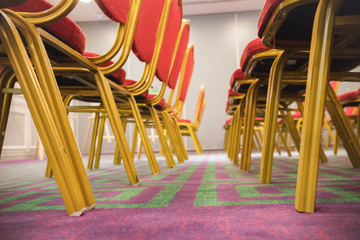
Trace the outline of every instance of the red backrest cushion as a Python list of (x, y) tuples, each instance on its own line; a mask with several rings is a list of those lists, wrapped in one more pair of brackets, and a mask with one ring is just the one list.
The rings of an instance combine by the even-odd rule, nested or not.
[(269, 50), (269, 48), (264, 46), (260, 38), (258, 38), (253, 40), (245, 47), (241, 59), (240, 64), (242, 71), (245, 71), (245, 69), (249, 59), (255, 54), (261, 52), (268, 50)]
[[(80, 53), (82, 54), (84, 52), (86, 39), (83, 33), (76, 23), (70, 19), (70, 18), (66, 17), (53, 24), (42, 27), (46, 30)], [(18, 6), (11, 8), (13, 11), (20, 12), (37, 12), (44, 11), (54, 6), (53, 5), (43, 0), (28, 0), (28, 1)]]
[(130, 0), (94, 0), (95, 2), (107, 17), (112, 20), (118, 22), (125, 23), (127, 18), (128, 12), (129, 10)]
[(164, 6), (165, 0), (143, 0), (134, 40), (133, 48), (132, 49), (135, 54), (141, 61), (146, 62), (150, 62), (152, 58), (156, 41), (156, 35), (163, 8)]
[(233, 88), (235, 83), (237, 80), (241, 80), (246, 79), (246, 77), (242, 70), (241, 69), (240, 67), (239, 69), (235, 70), (232, 75), (231, 78), (230, 83), (230, 87)]
[(167, 82), (173, 55), (174, 48), (179, 31), (181, 25), (182, 13), (182, 6), (179, 7), (178, 0), (173, 0), (170, 9), (167, 23), (164, 38), (161, 49), (158, 62), (156, 74), (157, 77), (160, 81)]
[(193, 70), (194, 64), (194, 48), (192, 47), (189, 53), (184, 76), (183, 83), (179, 99), (184, 102), (186, 98), (187, 92), (191, 78)]
[(258, 35), (261, 39), (263, 34), (263, 33), (272, 15), (274, 10), (283, 0), (266, 0), (261, 12), (258, 23)]
[(181, 66), (184, 56), (188, 43), (189, 39), (190, 27), (188, 24), (186, 24), (182, 33), (178, 48), (170, 75), (169, 81), (168, 83), (168, 87), (172, 89), (175, 89), (181, 68)]
[(339, 95), (337, 96), (339, 101), (350, 100), (354, 100), (358, 98), (357, 95), (358, 95), (358, 91), (350, 91), (352, 92), (347, 92)]

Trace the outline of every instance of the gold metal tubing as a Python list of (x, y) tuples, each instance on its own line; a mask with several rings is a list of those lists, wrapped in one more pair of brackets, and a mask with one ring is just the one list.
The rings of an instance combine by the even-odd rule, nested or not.
[(155, 128), (157, 132), (158, 137), (160, 142), (161, 148), (163, 151), (166, 161), (168, 168), (172, 168), (176, 165), (171, 152), (168, 145), (167, 141), (164, 135), (164, 131), (162, 127), (157, 113), (154, 107), (152, 106), (147, 106), (149, 110), (154, 123)]
[(136, 146), (138, 137), (138, 133), (139, 133), (136, 125), (135, 123), (134, 128), (132, 143), (131, 150), (131, 155), (132, 159), (134, 159), (135, 155)]
[(245, 98), (242, 98), (237, 108), (233, 118), (232, 125), (233, 130), (232, 137), (231, 142), (232, 140), (232, 146), (230, 156), (233, 163), (233, 164), (238, 165), (239, 163), (239, 158), (240, 144), (242, 132), (243, 123), (243, 119), (245, 102)]
[[(142, 3), (142, 0), (131, 0), (127, 20), (125, 24), (125, 30), (124, 34), (119, 33), (117, 34), (125, 35), (124, 39), (120, 38), (116, 40), (124, 40), (123, 44), (122, 51), (117, 61), (113, 64), (107, 67), (101, 67), (100, 70), (105, 74), (110, 74), (116, 71), (122, 67), (125, 63), (128, 58), (130, 51), (132, 48), (136, 30), (141, 7)], [(120, 41), (118, 47), (115, 41), (115, 45), (106, 53), (102, 60), (103, 61), (107, 60), (111, 60), (119, 51), (121, 46)]]
[[(137, 95), (142, 93), (148, 89), (149, 89), (155, 76), (156, 70), (163, 41), (167, 23), (170, 7), (172, 0), (166, 0), (164, 6), (159, 24), (158, 31), (157, 29), (156, 39), (157, 39), (154, 51), (150, 65), (148, 67), (148, 75), (147, 77), (140, 80), (135, 84), (131, 86), (127, 86), (126, 88), (133, 94)], [(144, 84), (144, 82), (147, 78), (147, 80)]]
[(323, 122), (325, 104), (327, 77), (330, 65), (332, 37), (332, 32), (335, 16), (336, 8), (341, 1), (333, 0), (320, 0), (315, 16), (311, 44), (309, 62), (308, 79), (305, 97), (305, 111), (303, 117), (303, 123), (297, 180), (295, 200), (295, 207), (298, 212), (314, 212), (316, 193), (318, 169), (319, 149), (321, 130)]
[(137, 174), (135, 168), (134, 164), (131, 158), (130, 148), (128, 147), (124, 131), (120, 118), (118, 114), (115, 102), (109, 85), (107, 81), (103, 75), (98, 71), (94, 76), (103, 103), (108, 115), (110, 124), (112, 127), (113, 132), (122, 157), (127, 174), (131, 185), (139, 185), (139, 179)]
[(282, 133), (281, 129), (280, 128), (278, 123), (276, 126), (276, 128), (282, 142), (287, 153), (290, 158), (291, 156), (291, 151), (289, 147), (283, 134)]
[(253, 141), (252, 138), (254, 130), (255, 119), (256, 111), (256, 107), (259, 89), (263, 82), (258, 79), (253, 79), (253, 82), (250, 86), (247, 94), (245, 110), (244, 123), (244, 127), (242, 147), (241, 156), (241, 161), (240, 168), (241, 170), (250, 171), (251, 155)]
[(48, 25), (58, 21), (66, 16), (74, 9), (77, 4), (79, 0), (61, 0), (57, 5), (49, 9), (42, 12), (19, 12), (19, 13), (22, 17), (26, 18), (28, 22), (39, 25), (40, 24)]
[(169, 116), (164, 112), (166, 111), (160, 111), (162, 118), (164, 126), (166, 130), (167, 135), (170, 139), (171, 147), (172, 145), (175, 154), (177, 158), (179, 163), (181, 163), (185, 160), (182, 154), (182, 152), (175, 136), (176, 135), (173, 124), (172, 124), (170, 119), (169, 121)]
[[(12, 96), (12, 94), (6, 94), (1, 91), (0, 92), (0, 108), (1, 106), (0, 113), (0, 156), (1, 154), (4, 142), (5, 133), (9, 115)], [(15, 74), (11, 68), (5, 68), (7, 69), (3, 69), (0, 73), (0, 89), (7, 88), (13, 88), (14, 85), (16, 81)]]
[(100, 117), (99, 128), (100, 126), (97, 136), (97, 144), (96, 149), (95, 162), (94, 167), (95, 169), (99, 169), (100, 160), (102, 144), (103, 142), (103, 136), (104, 132), (105, 124), (106, 117), (105, 114), (101, 114)]
[(98, 131), (100, 115), (99, 113), (95, 113), (93, 126), (93, 130), (91, 139), (90, 150), (88, 157), (88, 164), (87, 168), (90, 170), (92, 170), (93, 169), (94, 155), (96, 147), (96, 138)]
[(161, 173), (160, 168), (157, 161), (156, 160), (155, 155), (151, 146), (142, 118), (135, 100), (133, 96), (129, 96), (128, 99), (129, 104), (130, 104), (134, 119), (138, 129), (140, 136), (141, 139), (143, 143), (146, 155), (148, 159), (149, 164), (153, 174), (159, 174)]
[(271, 182), (271, 176), (273, 160), (273, 155), (275, 143), (275, 137), (279, 105), (281, 90), (281, 83), (283, 70), (289, 55), (290, 54), (285, 51), (277, 57), (273, 63), (270, 73), (266, 104), (265, 117), (264, 124), (264, 140), (263, 145), (260, 172), (260, 177), (261, 183), (267, 183), (267, 184)]
[(115, 147), (114, 160), (113, 164), (116, 165), (121, 165), (121, 158), (119, 149), (117, 145)]
[(360, 168), (360, 144), (356, 136), (348, 119), (345, 114), (343, 109), (337, 97), (335, 92), (329, 84), (327, 89), (328, 95), (332, 101), (326, 101), (326, 106), (330, 115), (337, 132), (343, 143), (345, 149), (354, 168)]
[[(17, 79), (23, 91), (23, 93), (36, 127), (44, 145), (45, 150), (53, 168), (57, 183), (69, 215), (80, 215), (87, 206), (85, 199), (73, 168), (72, 168), (69, 156), (65, 153), (64, 148), (52, 115), (37, 79), (26, 51), (17, 30), (8, 17), (0, 10), (0, 38), (16, 74)], [(54, 131), (47, 131), (51, 129)]]
[(79, 183), (87, 205), (91, 206), (95, 204), (95, 200), (83, 164), (80, 152), (78, 147), (65, 109), (63, 103), (50, 62), (47, 56), (46, 50), (42, 42), (41, 38), (34, 25), (30, 24), (13, 12), (9, 12), (10, 17), (12, 20), (23, 33), (28, 44), (28, 48), (31, 55), (31, 58), (36, 70), (41, 87), (49, 107), (49, 109), (54, 117), (54, 121), (57, 127), (61, 139), (64, 144), (65, 149), (70, 156), (72, 161), (72, 167), (77, 175), (77, 180)]
[(165, 114), (167, 114), (173, 126), (175, 131), (175, 135), (177, 138), (178, 144), (179, 142), (179, 147), (182, 152), (182, 153), (184, 160), (188, 160), (189, 159), (187, 151), (185, 146), (183, 140), (180, 130), (180, 129), (177, 123), (177, 120), (173, 118), (170, 114), (166, 112)]

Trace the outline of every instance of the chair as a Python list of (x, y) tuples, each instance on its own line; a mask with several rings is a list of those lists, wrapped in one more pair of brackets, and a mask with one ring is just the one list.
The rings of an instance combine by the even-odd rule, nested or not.
[[(3, 70), (0, 77), (1, 92), (0, 96), (1, 100), (1, 132), (5, 131), (10, 104), (12, 88), (16, 80), (18, 81), (21, 88), (39, 134), (54, 171), (59, 189), (64, 201), (68, 214), (72, 216), (80, 216), (84, 211), (92, 209), (95, 205), (95, 199), (91, 190), (90, 185), (83, 167), (81, 157), (74, 138), (59, 91), (56, 86), (55, 78), (50, 66), (46, 51), (36, 31), (33, 23), (39, 24), (54, 21), (63, 17), (76, 5), (76, 1), (62, 1), (50, 11), (33, 14), (31, 13), (22, 13), (26, 20), (6, 9), (2, 9), (0, 13), (1, 23), (0, 37), (9, 61), (2, 61)], [(23, 41), (19, 34), (20, 31), (27, 45), (27, 49), (25, 49)], [(31, 61), (28, 55), (28, 52), (31, 56)]]
[(305, 108), (299, 162), (297, 188), (295, 202), (295, 208), (301, 212), (313, 212), (314, 208), (318, 165), (317, 161), (319, 154), (320, 130), (323, 122), (326, 92), (332, 101), (326, 102), (326, 106), (340, 135), (344, 142), (344, 146), (354, 167), (359, 167), (360, 147), (345, 118), (345, 114), (339, 105), (334, 92), (328, 85), (328, 80), (358, 79), (358, 74), (344, 71), (338, 74), (329, 74), (330, 60), (337, 56), (345, 57), (348, 61), (339, 61), (339, 65), (345, 62), (346, 70), (351, 69), (359, 63), (356, 44), (358, 40), (356, 30), (358, 26), (355, 20), (359, 14), (359, 2), (351, 0), (345, 1), (328, 0), (314, 1), (288, 1), (268, 0), (265, 4), (259, 22), (259, 34), (265, 45), (294, 51), (299, 50), (310, 50), (307, 79), (307, 88), (305, 96)]
[(195, 119), (192, 123), (189, 119), (177, 119), (177, 122), (180, 128), (181, 134), (184, 136), (191, 136), (193, 143), (194, 143), (197, 154), (201, 154), (202, 152), (202, 148), (196, 133), (200, 125), (202, 116), (203, 114), (206, 103), (205, 96), (204, 84), (202, 84), (201, 87), (197, 102), (196, 109)]

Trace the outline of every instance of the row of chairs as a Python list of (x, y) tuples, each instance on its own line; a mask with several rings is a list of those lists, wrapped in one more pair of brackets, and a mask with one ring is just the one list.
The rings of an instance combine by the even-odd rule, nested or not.
[[(1, 91), (1, 133), (5, 132), (12, 94), (21, 91), (26, 101), (48, 158), (47, 176), (54, 175), (69, 215), (76, 216), (95, 207), (95, 199), (90, 186), (78, 147), (68, 120), (67, 112), (91, 112), (97, 114), (95, 119), (108, 118), (116, 141), (117, 164), (121, 156), (131, 186), (140, 182), (126, 138), (124, 130), (127, 122), (134, 122), (143, 144), (152, 174), (161, 174), (160, 168), (146, 132), (146, 126), (155, 127), (168, 168), (175, 167), (174, 153), (179, 163), (189, 159), (181, 136), (188, 133), (183, 129), (184, 121), (179, 119), (194, 65), (194, 46), (189, 44), (190, 22), (182, 19), (182, 0), (116, 0), (112, 1), (94, 0), (107, 17), (118, 24), (117, 35), (113, 45), (105, 54), (85, 53), (85, 37), (80, 28), (66, 16), (76, 5), (79, 0), (61, 0), (57, 5), (53, 6), (44, 0), (2, 1), (0, 16), (0, 37), (2, 45), (2, 51), (0, 79)], [(144, 67), (141, 79), (137, 80), (127, 79), (126, 74), (122, 67), (126, 62), (132, 50)], [(160, 92), (156, 95), (149, 94), (149, 89), (155, 78), (161, 82)], [(70, 102), (74, 99), (95, 105), (70, 106)], [(204, 110), (204, 88), (200, 93), (199, 113)], [(177, 85), (179, 89), (174, 106), (171, 105), (179, 75), (182, 82)], [(171, 90), (168, 102), (164, 98), (165, 92)], [(13, 88), (16, 81), (20, 84), (21, 90)], [(3, 144), (4, 133), (0, 138), (0, 150)], [(187, 128), (194, 130), (199, 126), (194, 124)], [(98, 129), (98, 120), (93, 127)], [(93, 164), (90, 158), (88, 167)], [(111, 61), (117, 55), (117, 60)]]
[[(263, 129), (261, 162), (260, 171), (260, 181), (267, 184), (271, 182), (271, 176), (274, 150), (276, 146), (275, 137), (277, 133), (281, 136), (281, 131), (278, 124), (278, 117), (285, 124), (295, 145), (296, 150), (300, 151), (295, 200), (295, 209), (300, 212), (313, 212), (316, 196), (316, 190), (319, 159), (323, 162), (328, 162), (321, 145), (321, 133), (324, 122), (325, 105), (352, 164), (356, 168), (360, 167), (360, 144), (329, 81), (345, 81), (360, 82), (360, 73), (351, 71), (360, 65), (359, 44), (359, 30), (360, 2), (353, 0), (266, 0), (259, 19), (258, 30), (258, 38), (250, 42), (244, 49), (240, 63), (241, 67), (234, 72), (230, 81), (230, 87), (226, 111), (234, 116), (225, 124), (226, 134), (225, 148), (227, 149), (229, 158), (243, 170), (250, 171), (251, 154), (254, 132)], [(295, 124), (293, 115), (294, 111), (299, 111), (302, 118), (301, 137)], [(242, 137), (241, 152), (239, 161), (239, 152), (241, 135)], [(297, 107), (293, 107), (296, 102)]]

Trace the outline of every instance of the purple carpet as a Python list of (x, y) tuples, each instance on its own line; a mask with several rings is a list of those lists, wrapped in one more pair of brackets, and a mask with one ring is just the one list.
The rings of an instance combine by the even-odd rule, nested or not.
[(360, 239), (360, 169), (353, 169), (344, 153), (339, 156), (329, 156), (329, 163), (320, 165), (316, 210), (315, 214), (297, 213), (294, 209), (294, 199), (297, 163), (297, 157), (275, 157), (272, 184), (263, 186), (259, 182), (259, 155), (253, 155), (252, 171), (248, 173), (241, 171), (229, 161), (223, 152), (208, 152), (199, 156), (190, 154), (190, 160), (172, 169), (167, 169), (164, 158), (158, 157), (158, 161), (161, 167), (162, 174), (155, 176), (151, 175), (147, 161), (143, 160), (134, 162), (142, 184), (138, 187), (130, 187), (122, 166), (112, 166), (112, 155), (106, 155), (102, 157), (99, 170), (87, 171), (97, 202), (96, 208), (80, 217), (68, 217), (54, 180), (42, 178), (46, 162), (37, 160), (19, 161), (0, 161), (2, 172), (0, 178), (0, 239)]

